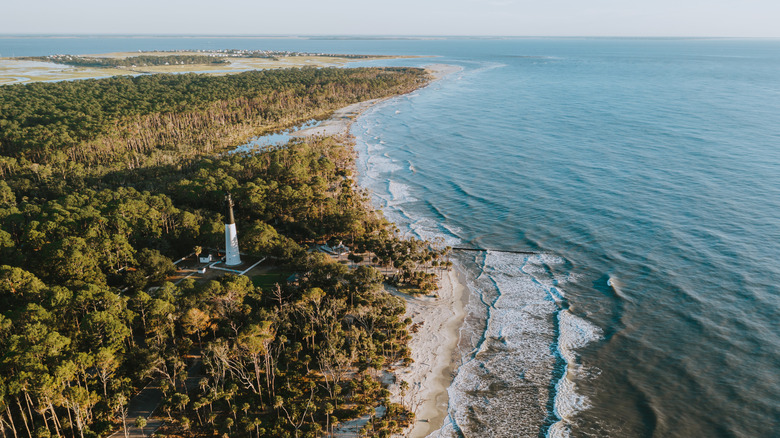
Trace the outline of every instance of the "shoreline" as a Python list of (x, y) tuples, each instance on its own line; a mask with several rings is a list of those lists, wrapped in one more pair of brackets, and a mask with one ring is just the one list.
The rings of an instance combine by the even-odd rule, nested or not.
[[(402, 403), (415, 413), (415, 420), (404, 433), (404, 437), (417, 438), (425, 437), (441, 428), (448, 414), (449, 400), (448, 388), (452, 382), (460, 359), (458, 348), (460, 333), (465, 317), (465, 310), (469, 295), (465, 280), (456, 265), (451, 270), (442, 272), (436, 297), (415, 297), (398, 292), (394, 287), (384, 285), (388, 292), (405, 300), (406, 306), (405, 317), (410, 317), (418, 329), (412, 336), (409, 345), (413, 362), (410, 366), (393, 368), (390, 372), (396, 376), (389, 388), (393, 402)], [(339, 109), (317, 126), (300, 130), (290, 134), (291, 138), (323, 136), (348, 136), (353, 122), (364, 112), (373, 106), (398, 96), (391, 96), (356, 103)], [(423, 88), (451, 74), (463, 70), (458, 66), (443, 63), (424, 66), (431, 79)], [(406, 381), (410, 386), (401, 397), (400, 380)], [(351, 436), (349, 432), (342, 430), (339, 436)]]
[[(345, 107), (335, 110), (330, 117), (315, 127), (307, 128), (289, 134), (291, 138), (296, 138), (318, 136), (336, 136), (349, 134), (350, 128), (355, 119), (368, 109), (378, 104), (398, 96), (398, 95), (368, 100), (349, 105)], [(422, 88), (424, 88), (448, 75), (462, 70), (462, 67), (446, 64), (432, 64), (424, 67), (425, 71), (432, 77), (431, 81)]]
[[(404, 316), (412, 319), (412, 325), (417, 328), (417, 332), (413, 334), (409, 346), (414, 363), (395, 371), (397, 381), (390, 387), (394, 402), (402, 403), (415, 413), (415, 420), (408, 429), (405, 435), (411, 438), (419, 438), (427, 436), (441, 428), (448, 414), (449, 396), (447, 390), (453, 380), (459, 359), (457, 347), (460, 339), (460, 330), (463, 324), (468, 296), (468, 289), (459, 271), (455, 268), (442, 273), (436, 298), (428, 297), (414, 297), (400, 293), (391, 288), (386, 287), (390, 293), (405, 300), (406, 304), (406, 312)], [(402, 397), (399, 384), (402, 379), (410, 385)]]
[(348, 134), (351, 126), (356, 118), (368, 109), (377, 104), (397, 96), (391, 96), (389, 97), (378, 98), (360, 102), (335, 110), (330, 117), (316, 126), (299, 130), (290, 134), (290, 138), (338, 136)]

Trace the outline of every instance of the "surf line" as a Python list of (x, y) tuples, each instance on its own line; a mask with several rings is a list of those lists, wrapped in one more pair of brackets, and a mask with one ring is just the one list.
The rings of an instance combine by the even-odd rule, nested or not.
[(450, 248), (454, 251), (484, 252), (490, 252), (507, 253), (527, 255), (538, 255), (549, 254), (544, 252), (533, 251), (519, 250), (507, 250), (488, 248), (478, 248), (456, 247)]

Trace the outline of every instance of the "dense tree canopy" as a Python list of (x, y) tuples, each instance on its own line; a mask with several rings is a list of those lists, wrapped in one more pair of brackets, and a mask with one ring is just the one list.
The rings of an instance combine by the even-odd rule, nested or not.
[(327, 69), (306, 68), (296, 69), (254, 71), (224, 76), (190, 74), (176, 75), (147, 75), (66, 82), (0, 86), (0, 154), (19, 160), (29, 160), (49, 169), (38, 172), (62, 172), (68, 161), (86, 164), (90, 166), (115, 164), (120, 168), (135, 168), (147, 163), (158, 164), (222, 149), (250, 136), (326, 115), (332, 110), (355, 102), (407, 91), (419, 86), (423, 78), (421, 70), (404, 68), (390, 69)]
[[(381, 290), (386, 275), (366, 263), (352, 270), (322, 254), (304, 251), (313, 244), (339, 240), (350, 243), (367, 260), (383, 266), (393, 280), (431, 291), (443, 253), (424, 242), (400, 239), (390, 224), (370, 209), (365, 195), (352, 183), (353, 149), (344, 139), (322, 138), (302, 140), (252, 153), (215, 155), (228, 141), (207, 147), (186, 142), (249, 125), (254, 129), (278, 128), (353, 101), (405, 91), (419, 83), (420, 71), (403, 69), (303, 70), (213, 77), (191, 75), (153, 76), (0, 87), (0, 174), (0, 403), (0, 433), (10, 436), (100, 436), (116, 428), (129, 399), (152, 378), (163, 383), (165, 398), (162, 409), (176, 434), (194, 436), (224, 433), (233, 436), (321, 436), (339, 422), (372, 411), (378, 402), (388, 407), (384, 422), (372, 425), (379, 435), (396, 431), (412, 418), (407, 408), (389, 402), (387, 390), (379, 383), (379, 369), (409, 362), (403, 301)], [(224, 246), (222, 204), (225, 190), (233, 193), (244, 253), (270, 257), (276, 265), (301, 274), (298, 282), (256, 287), (247, 277), (230, 275), (199, 283), (187, 279), (176, 285), (165, 281), (175, 269), (171, 261), (198, 248)], [(193, 361), (203, 362), (198, 385), (184, 385)], [(151, 130), (148, 147), (124, 147), (142, 136), (140, 125)], [(178, 159), (175, 164), (151, 159), (159, 149)], [(146, 158), (130, 163), (133, 153)]]

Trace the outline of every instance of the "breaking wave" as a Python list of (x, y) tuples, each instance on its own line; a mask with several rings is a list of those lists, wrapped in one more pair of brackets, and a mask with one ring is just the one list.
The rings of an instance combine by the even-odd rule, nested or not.
[[(576, 277), (563, 257), (550, 254), (518, 254), (488, 250), (471, 259), (460, 253), (455, 261), (465, 270), (471, 295), (466, 307), (467, 314), (461, 333), (459, 348), (461, 359), (455, 378), (448, 389), (449, 399), (448, 417), (433, 437), (470, 436), (497, 437), (546, 435), (552, 437), (567, 437), (575, 414), (589, 406), (587, 398), (577, 392), (577, 381), (583, 372), (576, 350), (600, 338), (602, 330), (570, 311), (565, 289)], [(380, 115), (374, 107), (354, 124), (352, 131), (357, 140), (359, 182), (370, 191), (375, 205), (406, 234), (452, 246), (462, 244), (461, 229), (447, 225), (446, 217), (435, 217), (439, 212), (421, 213), (429, 205), (417, 198), (413, 180), (408, 178), (415, 166), (411, 160), (396, 160), (388, 151), (402, 146), (384, 137), (380, 130)], [(392, 105), (384, 102), (382, 108)], [(384, 112), (396, 111), (392, 107)]]

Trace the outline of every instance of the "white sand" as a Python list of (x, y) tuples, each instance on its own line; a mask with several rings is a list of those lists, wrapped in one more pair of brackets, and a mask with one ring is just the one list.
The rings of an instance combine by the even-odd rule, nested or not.
[[(460, 282), (458, 273), (453, 270), (443, 274), (437, 298), (413, 298), (391, 290), (392, 293), (405, 298), (407, 305), (406, 316), (412, 318), (413, 325), (419, 324), (417, 333), (413, 334), (409, 345), (414, 363), (408, 367), (397, 369), (395, 373), (398, 381), (390, 388), (394, 395), (394, 401), (402, 402), (416, 414), (416, 420), (408, 434), (409, 437), (424, 437), (440, 428), (447, 413), (448, 403), (447, 387), (451, 384), (456, 362), (456, 348), (459, 337), (459, 331), (465, 317), (463, 300), (466, 296), (466, 286)], [(405, 396), (401, 399), (399, 386), (401, 379), (410, 384)]]
[(355, 118), (367, 109), (376, 104), (389, 98), (382, 98), (380, 99), (374, 99), (356, 103), (334, 111), (330, 118), (315, 127), (308, 128), (297, 131), (291, 134), (291, 137), (334, 136), (348, 133), (351, 125)]
[[(405, 317), (411, 317), (413, 325), (420, 324), (417, 333), (413, 334), (409, 345), (414, 362), (408, 367), (395, 369), (397, 382), (389, 386), (395, 402), (402, 402), (416, 414), (416, 420), (406, 435), (413, 438), (427, 436), (441, 427), (447, 414), (448, 400), (447, 389), (452, 381), (457, 359), (456, 352), (460, 331), (465, 315), (464, 309), (467, 290), (454, 269), (443, 273), (437, 298), (426, 297), (416, 298), (398, 292), (393, 288), (387, 287), (388, 291), (405, 299), (407, 307)], [(366, 109), (392, 97), (361, 102), (339, 109), (327, 120), (316, 127), (305, 129), (292, 134), (292, 136), (330, 136), (348, 134), (352, 122)], [(426, 70), (435, 81), (463, 69), (458, 66), (443, 64), (426, 65)], [(361, 418), (337, 429), (336, 435), (340, 437), (357, 436), (356, 431), (368, 420)], [(410, 385), (405, 396), (401, 397), (399, 384), (402, 379)]]

